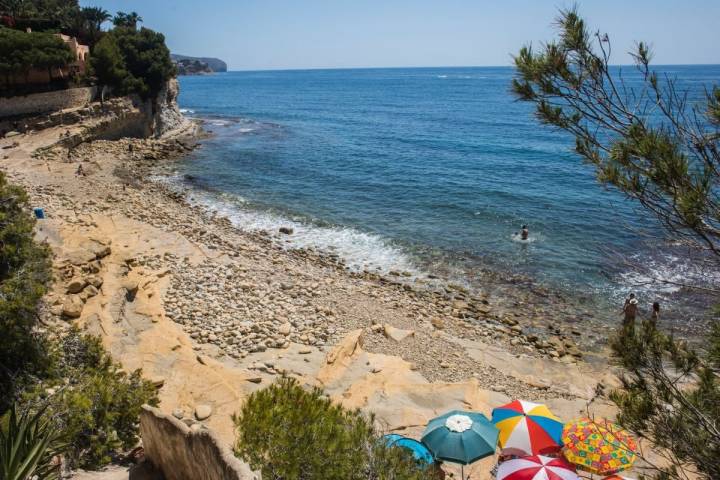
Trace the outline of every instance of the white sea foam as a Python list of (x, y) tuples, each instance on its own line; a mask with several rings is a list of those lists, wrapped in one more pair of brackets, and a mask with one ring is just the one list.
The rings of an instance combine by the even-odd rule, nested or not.
[(620, 283), (628, 289), (664, 294), (671, 294), (679, 291), (685, 286), (697, 286), (705, 288), (720, 288), (720, 273), (703, 267), (701, 262), (693, 261), (684, 256), (669, 254), (651, 256), (636, 254), (630, 258), (628, 270), (620, 274)]
[(194, 114), (195, 112), (194, 110), (181, 108), (180, 111), (181, 113), (186, 114)]
[[(391, 271), (409, 272), (414, 277), (424, 277), (423, 273), (415, 266), (409, 255), (397, 246), (377, 235), (342, 226), (322, 226), (314, 225), (301, 219), (291, 219), (275, 213), (254, 210), (245, 206), (245, 199), (235, 195), (218, 195), (198, 190), (189, 190), (191, 202), (201, 205), (217, 215), (228, 218), (237, 229), (250, 232), (266, 232), (273, 236), (283, 247), (292, 249), (311, 248), (324, 253), (338, 255), (349, 269), (356, 271), (366, 270), (386, 274)], [(181, 176), (156, 176), (151, 180), (163, 183), (177, 189), (184, 189)], [(289, 227), (293, 229), (293, 235), (279, 235), (279, 227)]]
[(511, 240), (518, 243), (525, 244), (533, 243), (537, 241), (537, 237), (533, 236), (530, 236), (526, 239), (522, 239), (521, 235), (519, 233), (515, 233), (511, 235)]

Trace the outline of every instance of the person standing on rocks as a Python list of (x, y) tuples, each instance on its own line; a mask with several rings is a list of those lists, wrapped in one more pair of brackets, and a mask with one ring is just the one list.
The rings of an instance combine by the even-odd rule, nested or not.
[(626, 300), (622, 312), (624, 315), (623, 327), (634, 327), (638, 309), (638, 302), (636, 298), (634, 293), (630, 293), (629, 297)]
[(652, 311), (650, 319), (650, 322), (654, 325), (652, 326), (657, 326), (660, 316), (660, 303), (656, 301), (656, 302), (653, 303), (652, 307)]

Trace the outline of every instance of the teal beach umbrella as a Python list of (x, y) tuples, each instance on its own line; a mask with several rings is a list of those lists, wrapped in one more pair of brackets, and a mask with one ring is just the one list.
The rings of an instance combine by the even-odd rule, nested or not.
[(422, 441), (434, 455), (435, 459), (460, 464), (464, 466), (491, 455), (495, 454), (498, 439), (499, 431), (483, 414), (475, 412), (467, 412), (455, 410), (433, 419), (428, 424), (422, 436)]

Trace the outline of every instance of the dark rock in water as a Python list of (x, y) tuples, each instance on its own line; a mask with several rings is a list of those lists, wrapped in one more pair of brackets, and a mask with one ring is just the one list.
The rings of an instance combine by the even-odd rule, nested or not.
[(280, 227), (279, 230), (280, 233), (283, 234), (289, 235), (293, 234), (294, 230), (293, 228), (289, 227)]

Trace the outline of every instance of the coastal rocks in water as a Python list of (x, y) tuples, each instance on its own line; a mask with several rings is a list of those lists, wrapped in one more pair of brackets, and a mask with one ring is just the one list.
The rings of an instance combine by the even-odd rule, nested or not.
[(195, 416), (197, 420), (202, 421), (208, 418), (212, 415), (212, 406), (205, 404), (200, 404), (195, 409)]
[(279, 233), (287, 235), (291, 235), (294, 233), (294, 229), (290, 227), (280, 227), (279, 229)]

